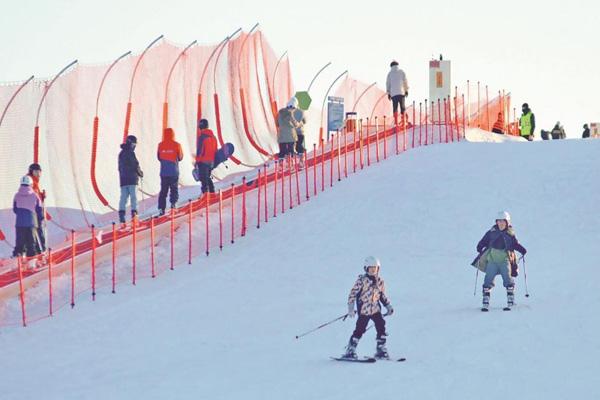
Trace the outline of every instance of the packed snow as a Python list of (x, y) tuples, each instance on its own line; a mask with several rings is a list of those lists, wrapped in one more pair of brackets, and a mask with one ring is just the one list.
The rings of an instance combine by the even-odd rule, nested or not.
[[(297, 207), (217, 252), (132, 286), (122, 285), (114, 295), (104, 288), (93, 303), (89, 297), (80, 297), (74, 310), (64, 310), (27, 328), (6, 328), (0, 331), (1, 399), (265, 399), (347, 399), (351, 398), (462, 399), (595, 399), (600, 397), (597, 381), (600, 341), (598, 337), (600, 293), (596, 288), (600, 216), (598, 212), (600, 161), (600, 141), (569, 140), (526, 143), (520, 142), (485, 143), (465, 142), (417, 148), (358, 172)], [(407, 357), (406, 363), (379, 361), (374, 364), (339, 363), (329, 359), (342, 353), (356, 320), (339, 321), (297, 340), (295, 336), (345, 313), (348, 293), (369, 254), (382, 259), (381, 273), (396, 314), (387, 318), (388, 349), (393, 358)], [(517, 284), (516, 308), (503, 313), (506, 295), (499, 276), (492, 292), (490, 313), (480, 313), (482, 275), (478, 276), (475, 296), (475, 269), (469, 265), (475, 254), (475, 244), (491, 226), (498, 210), (510, 211), (519, 240), (527, 248), (526, 267), (530, 297), (526, 298), (522, 264)], [(357, 350), (360, 355), (372, 355), (376, 347), (373, 328), (364, 335)]]

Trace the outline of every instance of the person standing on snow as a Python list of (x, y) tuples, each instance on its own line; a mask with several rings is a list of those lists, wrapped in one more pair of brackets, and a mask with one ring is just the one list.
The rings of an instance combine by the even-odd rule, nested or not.
[(37, 195), (41, 201), (41, 205), (45, 215), (44, 214), (45, 219), (38, 224), (37, 233), (38, 243), (41, 251), (46, 251), (46, 238), (44, 226), (46, 223), (46, 219), (50, 219), (48, 213), (44, 209), (44, 204), (46, 196), (46, 192), (40, 188), (39, 184), (41, 176), (42, 171), (41, 167), (38, 163), (34, 163), (29, 166), (27, 177), (28, 175), (32, 180), (32, 189)]
[(485, 276), (483, 286), (483, 294), (482, 311), (488, 311), (490, 300), (491, 290), (494, 286), (494, 278), (499, 274), (502, 276), (503, 284), (507, 291), (507, 309), (510, 309), (514, 304), (514, 297), (515, 283), (513, 277), (517, 275), (515, 250), (519, 252), (524, 256), (528, 252), (518, 241), (511, 223), (511, 218), (509, 212), (503, 211), (498, 213), (495, 224), (483, 237), (477, 245), (477, 249), (478, 253), (487, 252), (481, 256), (486, 258), (487, 263), (485, 270)]
[[(355, 329), (349, 340), (344, 357), (345, 358), (356, 358), (356, 348), (360, 339), (365, 332), (370, 319), (374, 322), (377, 334), (376, 339), (376, 349), (375, 358), (388, 359), (389, 357), (385, 344), (387, 336), (384, 317), (381, 313), (381, 308), (380, 303), (384, 305), (387, 311), (386, 315), (392, 315), (394, 311), (390, 301), (386, 295), (384, 281), (379, 277), (380, 261), (372, 256), (368, 256), (364, 262), (365, 275), (360, 275), (351, 290), (348, 299), (348, 315), (351, 319), (358, 311), (358, 318)], [(356, 303), (357, 311), (353, 310)]]
[(294, 156), (294, 146), (298, 139), (297, 133), (297, 129), (300, 125), (294, 117), (294, 112), (298, 105), (298, 100), (294, 97), (292, 97), (285, 108), (280, 109), (277, 116), (278, 124), (278, 140), (280, 151), (279, 156), (279, 160), (282, 161), (288, 156)]
[(388, 73), (386, 81), (386, 90), (388, 97), (388, 99), (392, 101), (394, 121), (395, 125), (398, 125), (398, 106), (400, 106), (401, 116), (401, 123), (404, 123), (405, 109), (406, 111), (405, 103), (405, 99), (408, 95), (408, 85), (405, 72), (398, 67), (398, 62), (394, 60), (390, 65), (391, 70)]
[(582, 136), (582, 138), (589, 138), (590, 136), (590, 130), (588, 124), (584, 124), (583, 128), (584, 130)]
[(211, 178), (212, 169), (214, 165), (215, 156), (217, 151), (217, 142), (213, 132), (209, 127), (207, 119), (201, 119), (198, 124), (198, 129), (196, 145), (196, 166), (200, 178), (201, 186), (201, 191), (203, 194), (207, 192), (211, 193), (215, 192), (214, 184)]
[(297, 155), (298, 155), (300, 169), (304, 168), (304, 161), (303, 157), (306, 150), (305, 145), (304, 127), (306, 124), (306, 118), (304, 110), (297, 107), (293, 111), (293, 116), (298, 125), (296, 129), (297, 139), (295, 149)]
[(566, 134), (564, 128), (560, 123), (560, 121), (557, 121), (554, 127), (551, 132), (552, 139), (556, 140), (557, 139), (564, 139), (566, 138)]
[(498, 117), (497, 119), (493, 125), (492, 132), (495, 133), (500, 134), (504, 134), (504, 120), (502, 112), (498, 113)]
[(179, 168), (179, 163), (183, 158), (183, 152), (180, 144), (174, 140), (175, 135), (173, 129), (167, 127), (164, 131), (164, 140), (158, 146), (157, 153), (157, 157), (161, 165), (160, 172), (161, 188), (158, 200), (158, 206), (160, 215), (164, 215), (166, 207), (166, 197), (170, 191), (170, 204), (172, 209), (174, 209), (178, 200)]
[(118, 165), (120, 182), (119, 220), (123, 227), (126, 221), (125, 218), (127, 202), (130, 198), (131, 204), (131, 213), (132, 221), (137, 215), (137, 187), (140, 178), (143, 178), (143, 173), (141, 169), (137, 158), (135, 154), (135, 150), (137, 143), (137, 138), (132, 135), (128, 135), (125, 143), (121, 144), (121, 150), (118, 157)]
[(520, 129), (520, 135), (525, 138), (529, 141), (533, 141), (535, 129), (535, 116), (529, 107), (528, 103), (524, 103), (522, 106), (522, 114), (519, 121)]
[(15, 229), (16, 233), (15, 247), (13, 253), (13, 257), (21, 256), (25, 253), (27, 257), (32, 257), (41, 253), (37, 236), (38, 227), (40, 226), (44, 219), (41, 201), (32, 188), (33, 180), (27, 175), (21, 178), (20, 187), (13, 200), (13, 211), (16, 215)]

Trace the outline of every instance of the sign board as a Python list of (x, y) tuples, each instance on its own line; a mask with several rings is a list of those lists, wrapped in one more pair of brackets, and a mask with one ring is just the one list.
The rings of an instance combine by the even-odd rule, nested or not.
[(305, 111), (309, 109), (312, 99), (308, 92), (306, 91), (298, 91), (300, 92), (296, 92), (295, 96), (297, 99), (299, 104), (299, 108)]
[(342, 128), (344, 123), (344, 99), (342, 98), (329, 96), (328, 98), (327, 109), (327, 131), (336, 131)]

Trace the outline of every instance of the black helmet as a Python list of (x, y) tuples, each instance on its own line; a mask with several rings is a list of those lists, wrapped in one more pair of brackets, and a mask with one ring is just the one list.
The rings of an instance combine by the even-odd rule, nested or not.
[(390, 63), (390, 67), (397, 66), (400, 64), (395, 60), (394, 60)]
[(126, 143), (131, 144), (137, 144), (137, 140), (136, 136), (132, 135), (128, 135), (126, 139)]
[(37, 171), (41, 171), (42, 170), (40, 165), (37, 163), (32, 163), (29, 167), (29, 171), (30, 173), (37, 170)]
[(201, 129), (207, 129), (209, 125), (208, 124), (208, 120), (204, 119), (200, 119), (199, 123), (198, 124), (198, 128)]

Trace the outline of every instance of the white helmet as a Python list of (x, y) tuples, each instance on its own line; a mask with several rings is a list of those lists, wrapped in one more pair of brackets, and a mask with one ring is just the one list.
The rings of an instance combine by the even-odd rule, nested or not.
[(373, 256), (369, 256), (365, 258), (364, 263), (364, 269), (366, 273), (369, 267), (376, 267), (376, 274), (378, 274), (380, 269), (381, 264), (379, 259)]
[(22, 177), (20, 181), (20, 185), (32, 186), (33, 182), (30, 176), (26, 175)]
[(496, 220), (506, 220), (508, 224), (509, 222), (510, 224), (511, 218), (510, 214), (506, 211), (501, 211), (497, 213)]
[(297, 108), (298, 106), (298, 99), (294, 96), (289, 100), (287, 104), (287, 108)]

